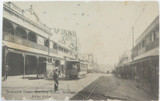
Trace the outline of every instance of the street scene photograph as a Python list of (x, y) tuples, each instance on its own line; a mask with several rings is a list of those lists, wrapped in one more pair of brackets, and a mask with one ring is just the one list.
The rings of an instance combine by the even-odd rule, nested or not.
[(0, 26), (2, 26), (1, 33), (2, 37), (1, 50), (2, 48), (1, 57), (2, 62), (1, 69), (1, 100), (83, 100), (93, 101), (95, 100), (118, 101), (159, 101), (159, 2), (158, 1), (96, 1), (88, 0), (86, 1), (3, 1), (1, 20)]

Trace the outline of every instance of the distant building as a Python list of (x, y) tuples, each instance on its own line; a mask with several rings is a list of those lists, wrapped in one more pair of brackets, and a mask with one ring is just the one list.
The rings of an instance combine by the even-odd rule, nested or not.
[(125, 51), (119, 58), (119, 62), (118, 65), (124, 64), (130, 62), (131, 62), (131, 52), (129, 50)]

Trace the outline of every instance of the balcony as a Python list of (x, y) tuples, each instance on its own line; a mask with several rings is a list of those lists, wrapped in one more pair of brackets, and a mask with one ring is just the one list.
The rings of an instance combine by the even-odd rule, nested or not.
[(139, 50), (136, 48), (133, 49), (134, 52), (133, 53), (134, 58), (135, 57), (146, 52), (151, 50), (157, 47), (159, 47), (159, 39), (157, 39), (153, 41), (145, 46), (145, 47), (140, 50)]
[[(47, 52), (48, 52), (48, 47), (38, 44), (35, 42), (33, 42), (29, 40), (22, 38), (18, 36), (14, 35), (4, 32), (3, 33), (3, 40), (14, 43), (21, 45), (22, 45), (32, 48), (40, 50)], [(50, 48), (50, 51), (49, 52), (54, 54), (58, 54), (58, 50), (57, 50)]]
[(146, 51), (148, 51), (154, 48), (159, 47), (159, 39), (155, 39), (157, 40), (152, 41), (150, 44), (146, 45)]
[(3, 32), (3, 40), (14, 43), (22, 45), (33, 48), (44, 51), (48, 51), (48, 47), (41, 45), (36, 43), (23, 38), (19, 37), (15, 35), (10, 34), (5, 32)]

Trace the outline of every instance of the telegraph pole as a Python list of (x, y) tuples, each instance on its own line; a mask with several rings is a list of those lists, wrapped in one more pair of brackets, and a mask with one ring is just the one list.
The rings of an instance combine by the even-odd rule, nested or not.
[(137, 22), (140, 18), (144, 11), (146, 7), (146, 5), (142, 10), (142, 11), (136, 20), (132, 27), (132, 61), (134, 61), (134, 57), (133, 53), (134, 49), (134, 26), (135, 26)]
[[(134, 49), (133, 51), (134, 47), (134, 25), (132, 28), (132, 53), (133, 55), (133, 53)], [(134, 56), (132, 55), (132, 61), (134, 61)]]
[(75, 32), (76, 42), (76, 59), (78, 59), (78, 38), (76, 33)]

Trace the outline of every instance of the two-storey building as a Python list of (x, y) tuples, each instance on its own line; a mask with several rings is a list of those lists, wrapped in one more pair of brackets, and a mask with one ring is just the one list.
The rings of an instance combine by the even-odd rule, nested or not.
[[(33, 12), (31, 7), (29, 10), (23, 10), (12, 3), (10, 2), (5, 2), (3, 6), (3, 29), (2, 33), (3, 37), (2, 43), (3, 55), (3, 62), (2, 75), (6, 74), (5, 73), (5, 67), (7, 63), (10, 67), (11, 67), (8, 75), (23, 75), (23, 77), (28, 74), (33, 74), (44, 73), (46, 69), (45, 64), (45, 60), (49, 59), (55, 62), (55, 66), (59, 66), (62, 63), (64, 63), (66, 57), (71, 59), (75, 59), (77, 54), (73, 54), (77, 52), (74, 50), (58, 42), (53, 39), (54, 35), (54, 33), (53, 29), (40, 22), (34, 11)], [(34, 21), (25, 15), (27, 13), (26, 12), (31, 14), (36, 20), (37, 21)]]
[(159, 16), (157, 16), (154, 20), (146, 29), (140, 36), (136, 41), (135, 46), (132, 50), (132, 55), (133, 61), (132, 63), (136, 68), (135, 67), (137, 75), (140, 78), (138, 79), (142, 79), (151, 83), (152, 87), (154, 91), (158, 92), (158, 88), (159, 74)]

